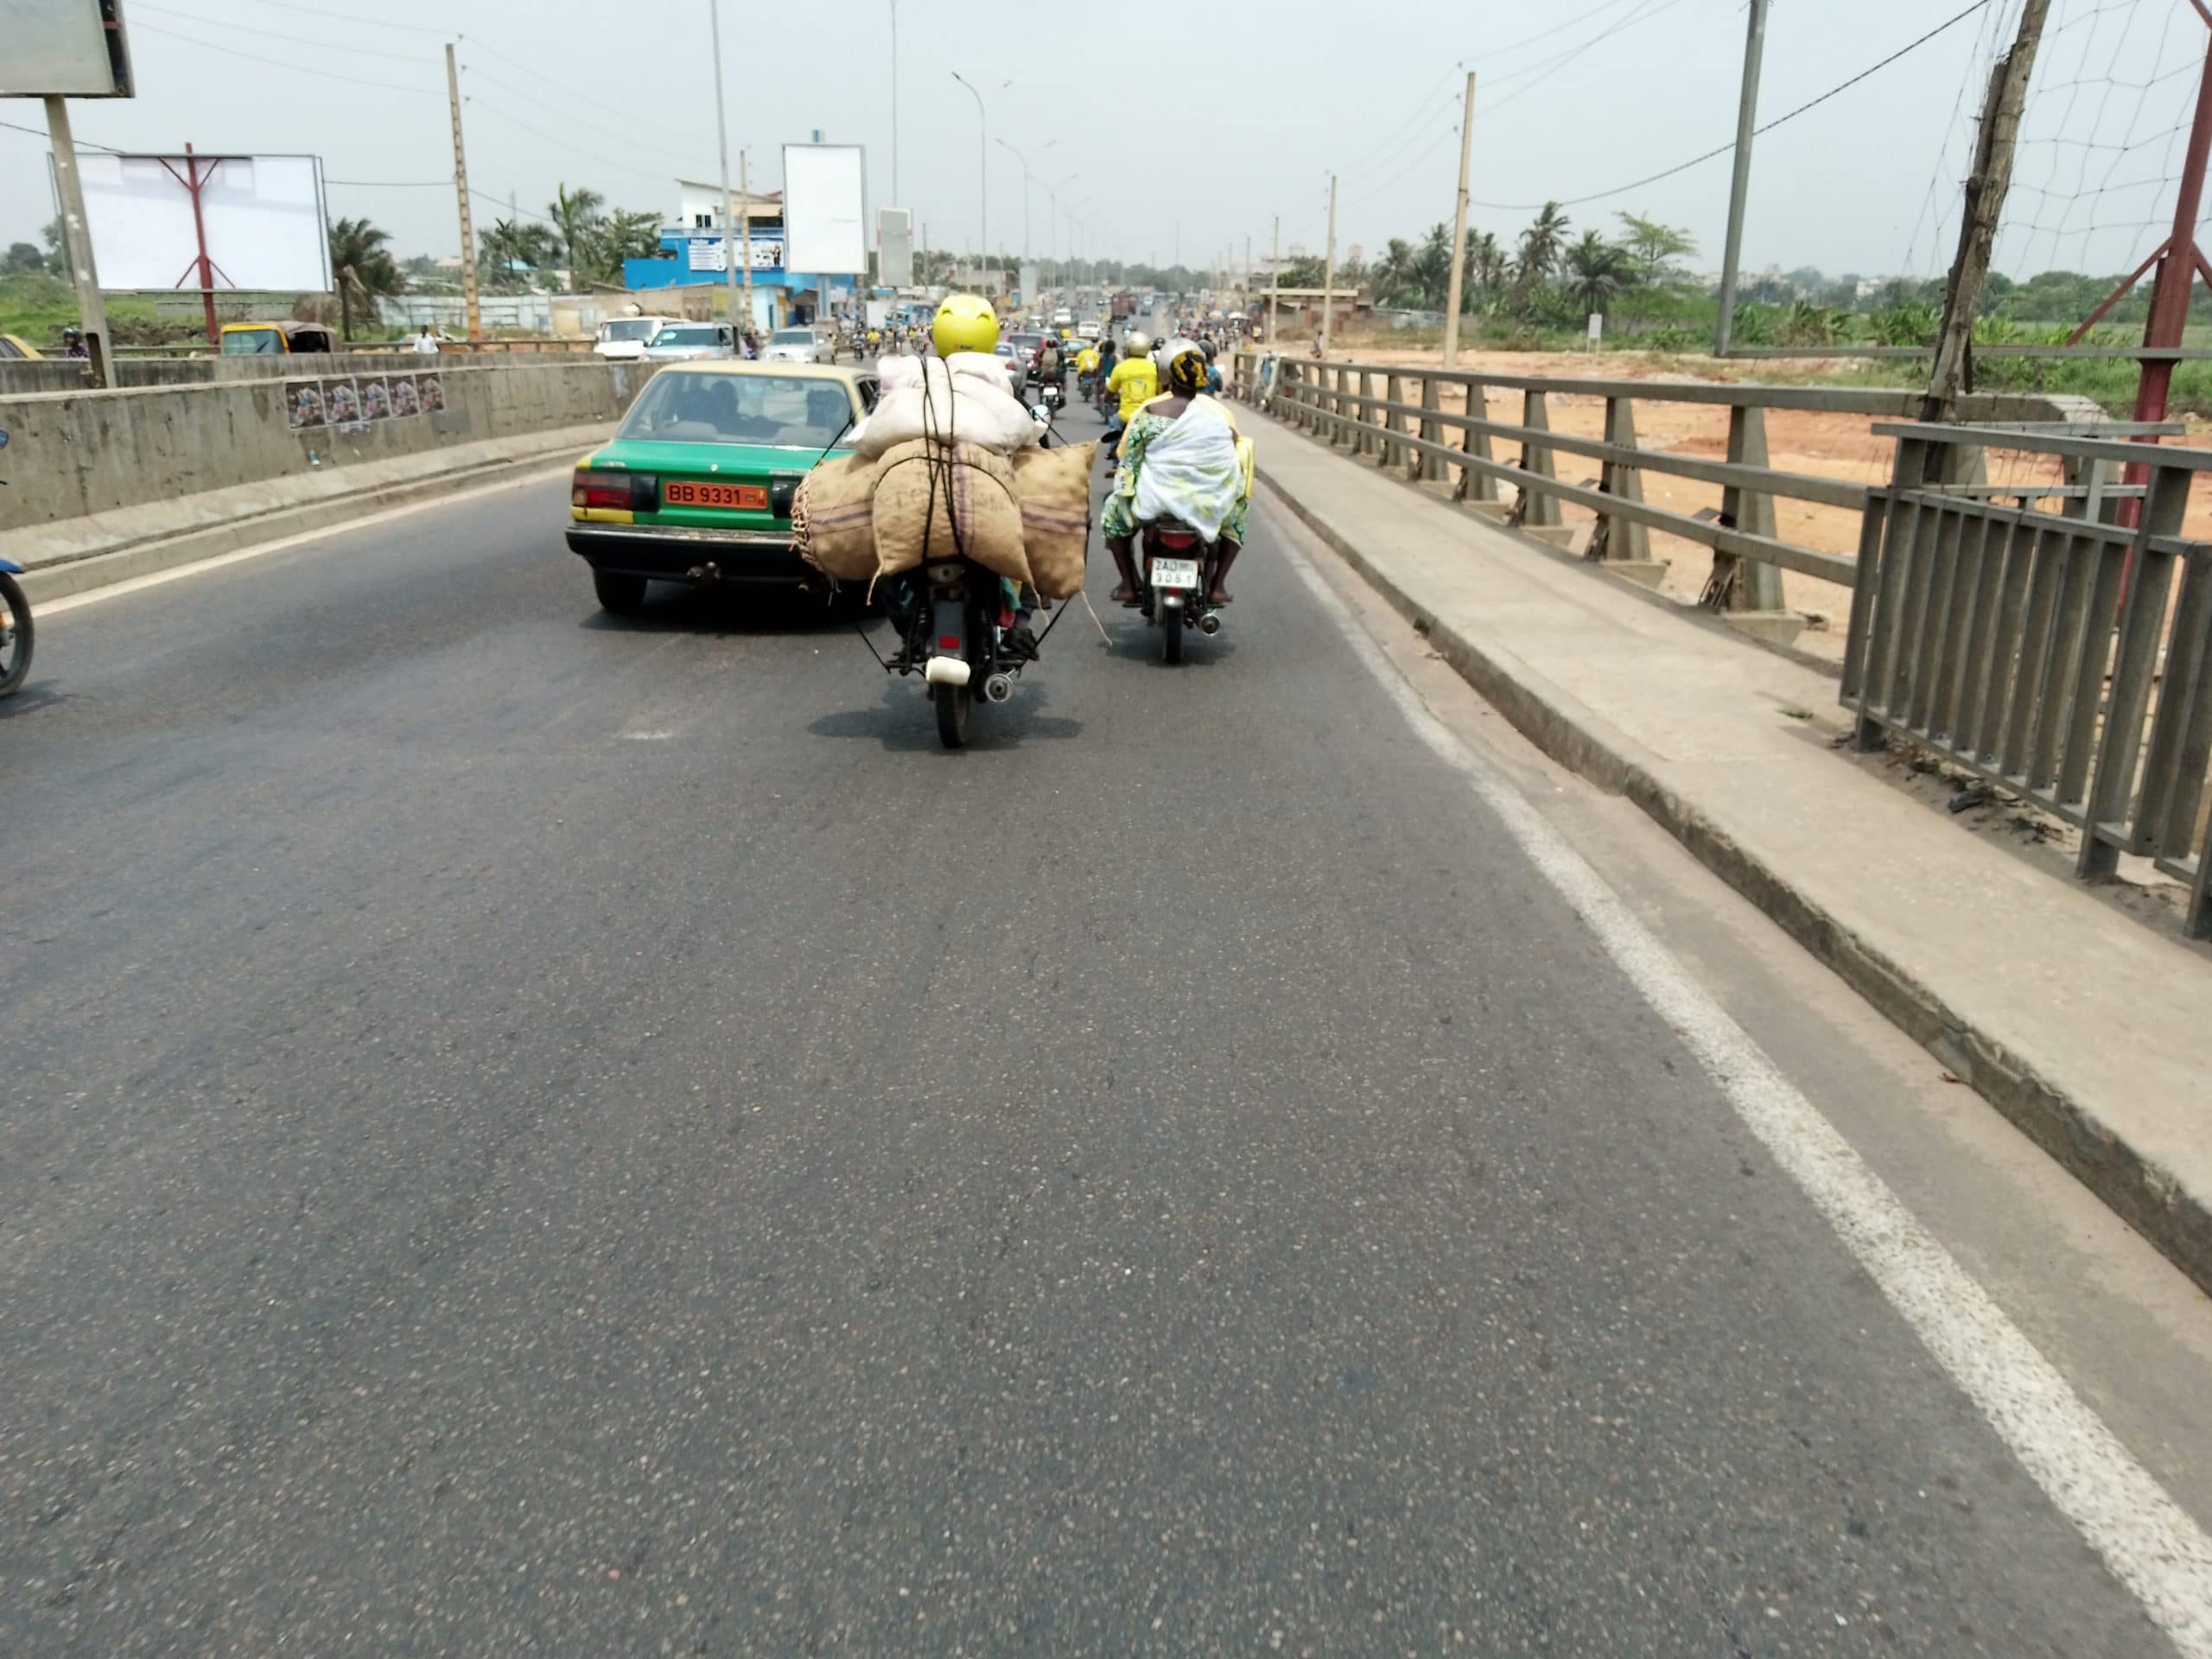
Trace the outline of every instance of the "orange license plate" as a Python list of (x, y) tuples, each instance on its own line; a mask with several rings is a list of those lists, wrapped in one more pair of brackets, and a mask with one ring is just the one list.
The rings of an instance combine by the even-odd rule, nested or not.
[(769, 494), (766, 486), (730, 485), (670, 480), (663, 485), (663, 502), (669, 506), (692, 506), (718, 509), (765, 511), (769, 507)]

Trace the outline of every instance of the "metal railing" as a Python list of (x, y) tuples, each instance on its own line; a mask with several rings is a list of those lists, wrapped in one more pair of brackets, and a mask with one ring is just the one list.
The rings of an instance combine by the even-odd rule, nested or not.
[[(1590, 510), (1596, 520), (1586, 557), (1656, 579), (1648, 537), (1656, 530), (1712, 549), (1715, 568), (1701, 601), (1713, 610), (1778, 612), (1783, 607), (1779, 569), (1849, 587), (1854, 577), (1851, 558), (1783, 540), (1777, 530), (1775, 499), (1798, 499), (1864, 512), (1869, 486), (1770, 467), (1765, 419), (1767, 410), (1799, 410), (1899, 419), (1917, 413), (1919, 395), (1902, 389), (1776, 386), (1511, 375), (1485, 372), (1276, 359), (1262, 387), (1256, 358), (1240, 353), (1236, 365), (1240, 388), (1292, 424), (1424, 480), (1455, 482), (1453, 496), (1511, 524), (1565, 541), (1562, 504)], [(1726, 459), (1719, 462), (1640, 446), (1633, 412), (1638, 403), (1688, 404), (1728, 410)], [(1692, 515), (1651, 505), (1645, 498), (1643, 474), (1657, 473), (1723, 486), (1718, 512)], [(1967, 401), (1966, 413), (1983, 421), (2040, 421), (2075, 411), (2042, 397), (1986, 394)], [(1604, 438), (1588, 439), (1553, 430), (1549, 400), (1558, 395), (1603, 400)], [(1520, 394), (1522, 417), (1516, 423), (1488, 419), (1487, 394), (1493, 389)], [(1576, 483), (1559, 476), (1559, 455), (1599, 461), (1598, 476)], [(1465, 403), (1462, 411), (1440, 407), (1441, 388), (1458, 387)], [(1515, 460), (1497, 459), (1499, 444), (1516, 447)], [(1499, 496), (1502, 484), (1515, 490), (1510, 506)]]
[[(2077, 871), (2090, 879), (2112, 875), (2121, 854), (2142, 855), (2190, 887), (2188, 931), (2201, 938), (2212, 930), (2207, 899), (2212, 849), (2212, 546), (2179, 537), (2192, 481), (2212, 467), (2212, 453), (2073, 436), (1964, 427), (1884, 425), (1875, 430), (1898, 442), (1892, 484), (1874, 493), (1864, 524), (1841, 701), (1859, 715), (1861, 747), (1877, 747), (1893, 732), (2081, 828)], [(2092, 517), (2094, 496), (2054, 489), (2070, 512), (2002, 505), (1988, 487), (1932, 481), (1958, 476), (1961, 453), (1993, 447), (2057, 457), (2073, 471), (2149, 466), (2130, 526)]]
[[(1562, 505), (1588, 509), (1595, 520), (1584, 556), (1632, 577), (1657, 572), (1648, 539), (1656, 530), (1712, 549), (1715, 569), (1700, 601), (1711, 609), (1778, 610), (1783, 569), (1852, 589), (1842, 695), (1866, 745), (1896, 734), (2082, 828), (2080, 874), (2109, 877), (2121, 852), (2145, 856), (2189, 887), (2188, 931), (2212, 937), (2212, 546), (2180, 537), (2190, 480), (2212, 467), (2212, 454), (2120, 441), (2178, 433), (2179, 424), (2119, 424), (2075, 401), (1999, 393), (1961, 399), (1960, 426), (1911, 425), (1921, 394), (1904, 389), (1767, 386), (1541, 377), (1348, 362), (1313, 362), (1236, 355), (1234, 391), (1292, 425), (1408, 480), (1449, 486), (1453, 500), (1563, 544)], [(1768, 466), (1764, 413), (1774, 409), (1869, 416), (1871, 439), (1897, 442), (1895, 469), (1886, 486), (1777, 470)], [(1729, 411), (1726, 461), (1641, 448), (1633, 414), (1637, 402), (1717, 405)], [(1848, 509), (1861, 519), (1856, 558), (1797, 544), (1776, 531), (1777, 498)], [(1721, 486), (1718, 512), (1680, 513), (1644, 499), (1647, 472)], [(1550, 398), (1562, 394), (1604, 400), (1603, 436), (1591, 439), (1552, 429)], [(2011, 463), (2005, 481), (1988, 481), (1987, 454), (2053, 458), (2056, 469)], [(1491, 388), (1520, 394), (1519, 422), (1489, 418)], [(1573, 483), (1558, 475), (1560, 455), (1598, 462), (1596, 477)], [(2148, 485), (2122, 483), (2124, 468), (2147, 464)], [(1446, 387), (1460, 389), (1465, 410), (1440, 407)]]

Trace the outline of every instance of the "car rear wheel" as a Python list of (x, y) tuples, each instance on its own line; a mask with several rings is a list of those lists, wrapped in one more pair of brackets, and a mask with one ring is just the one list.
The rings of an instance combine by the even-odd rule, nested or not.
[(601, 607), (608, 613), (618, 615), (632, 615), (643, 609), (648, 581), (642, 576), (594, 570), (593, 576), (595, 594)]

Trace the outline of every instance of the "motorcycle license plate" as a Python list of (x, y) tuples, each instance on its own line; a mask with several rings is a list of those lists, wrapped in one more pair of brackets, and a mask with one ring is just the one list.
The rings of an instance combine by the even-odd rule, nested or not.
[(1150, 581), (1153, 588), (1171, 590), (1188, 590), (1196, 588), (1199, 582), (1199, 566), (1196, 561), (1156, 557), (1152, 561)]

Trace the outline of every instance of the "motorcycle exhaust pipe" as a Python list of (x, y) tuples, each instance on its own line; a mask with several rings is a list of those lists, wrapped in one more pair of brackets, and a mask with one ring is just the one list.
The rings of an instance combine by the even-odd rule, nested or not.
[(1198, 626), (1200, 633), (1207, 637), (1214, 637), (1221, 632), (1222, 620), (1217, 613), (1209, 612), (1198, 618)]
[(982, 695), (987, 702), (993, 704), (1004, 704), (1010, 701), (1014, 692), (1013, 683), (1009, 677), (1002, 673), (994, 673), (987, 677), (982, 685)]

